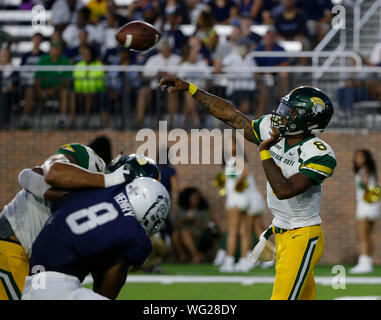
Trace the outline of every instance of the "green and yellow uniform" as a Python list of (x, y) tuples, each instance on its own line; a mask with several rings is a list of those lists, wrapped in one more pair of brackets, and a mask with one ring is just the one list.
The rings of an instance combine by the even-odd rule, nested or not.
[[(35, 196), (23, 188), (14, 198), (10, 203), (6, 205), (0, 215), (0, 300), (19, 300), (24, 287), (25, 278), (29, 273), (29, 260), (33, 243), (50, 216), (50, 204), (46, 201)], [(76, 143), (71, 143), (61, 147), (55, 152), (58, 154), (65, 154), (69, 155), (75, 159), (78, 166), (93, 172), (104, 172), (106, 167), (104, 161), (89, 147)], [(20, 242), (14, 242), (8, 238), (14, 234)]]
[[(335, 155), (331, 147), (321, 139), (312, 134), (292, 147), (287, 144), (287, 137), (271, 147), (270, 151), (272, 158), (282, 171), (283, 175), (288, 178), (297, 173), (301, 173), (313, 179), (313, 185), (306, 191), (290, 199), (279, 200), (274, 193), (269, 183), (267, 183), (267, 199), (268, 207), (274, 216), (272, 223), (275, 232), (276, 250), (276, 276), (273, 290), (272, 299), (315, 299), (315, 286), (313, 274), (313, 268), (323, 254), (324, 248), (324, 237), (320, 225), (322, 221), (319, 215), (322, 192), (322, 182), (333, 174), (336, 163)], [(257, 145), (270, 137), (271, 129), (271, 115), (266, 115), (252, 122), (253, 129)]]

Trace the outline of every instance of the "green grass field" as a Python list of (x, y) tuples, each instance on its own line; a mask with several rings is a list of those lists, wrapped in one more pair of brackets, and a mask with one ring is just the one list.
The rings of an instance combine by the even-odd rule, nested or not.
[[(163, 266), (165, 273), (160, 275), (154, 275), (136, 272), (130, 274), (118, 297), (121, 300), (245, 300), (267, 300), (271, 295), (273, 278), (275, 274), (274, 268), (264, 270), (258, 267), (247, 273), (239, 273), (223, 274), (219, 273), (217, 267), (207, 264), (195, 265), (165, 264)], [(314, 269), (317, 285), (317, 300), (326, 300), (343, 297), (373, 298), (373, 297), (381, 299), (381, 267), (376, 267), (372, 274), (362, 275), (351, 275), (347, 272), (350, 267), (346, 267), (345, 288), (333, 289), (332, 280), (337, 274), (332, 272), (332, 266), (319, 266)]]

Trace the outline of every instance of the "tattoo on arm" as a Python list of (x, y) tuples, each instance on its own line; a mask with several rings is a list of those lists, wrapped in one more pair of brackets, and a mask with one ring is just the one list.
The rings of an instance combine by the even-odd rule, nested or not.
[(230, 103), (226, 100), (206, 92), (200, 89), (199, 88), (193, 96), (206, 111), (220, 120), (224, 122), (230, 126), (237, 129), (243, 129), (244, 131), (245, 138), (251, 142), (255, 142), (255, 139), (250, 119), (243, 114)]

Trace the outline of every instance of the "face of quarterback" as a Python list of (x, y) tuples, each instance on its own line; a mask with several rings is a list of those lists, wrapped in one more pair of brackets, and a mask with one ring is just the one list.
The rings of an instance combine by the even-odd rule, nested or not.
[(289, 120), (294, 118), (296, 115), (296, 109), (294, 108), (291, 109), (290, 107), (281, 102), (278, 107), (277, 109), (277, 113), (280, 117), (281, 125), (284, 126), (286, 125)]

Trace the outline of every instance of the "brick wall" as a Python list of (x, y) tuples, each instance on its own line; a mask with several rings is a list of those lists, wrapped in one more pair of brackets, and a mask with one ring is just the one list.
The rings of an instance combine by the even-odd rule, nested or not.
[[(352, 163), (353, 151), (358, 148), (369, 148), (374, 155), (381, 174), (381, 152), (379, 148), (381, 144), (381, 134), (352, 134), (326, 133), (321, 137), (334, 148), (336, 153), (338, 164), (333, 178), (329, 178), (324, 185), (321, 215), (326, 239), (326, 248), (321, 263), (354, 263), (356, 258), (357, 242), (354, 216), (355, 212), (355, 199), (354, 178), (352, 170)], [(87, 145), (96, 135), (107, 135), (112, 141), (113, 155), (123, 149), (125, 153), (133, 153), (142, 142), (135, 142), (135, 132), (110, 131), (104, 132), (97, 131), (49, 132), (15, 131), (10, 132), (0, 131), (0, 208), (11, 200), (19, 188), (17, 181), (18, 172), (23, 168), (37, 165), (54, 152), (58, 146), (71, 142), (79, 142)], [(177, 165), (177, 169), (180, 183), (180, 187), (193, 186), (199, 187), (209, 201), (213, 215), (223, 229), (225, 224), (224, 199), (217, 195), (217, 189), (212, 186), (214, 175), (222, 169), (219, 165)], [(258, 187), (265, 196), (265, 178), (263, 173), (256, 146), (246, 143), (245, 150), (251, 168), (255, 175)], [(377, 222), (374, 227), (375, 259), (376, 263), (381, 264), (381, 223)], [(266, 225), (271, 223), (271, 214), (267, 211), (263, 220)]]

